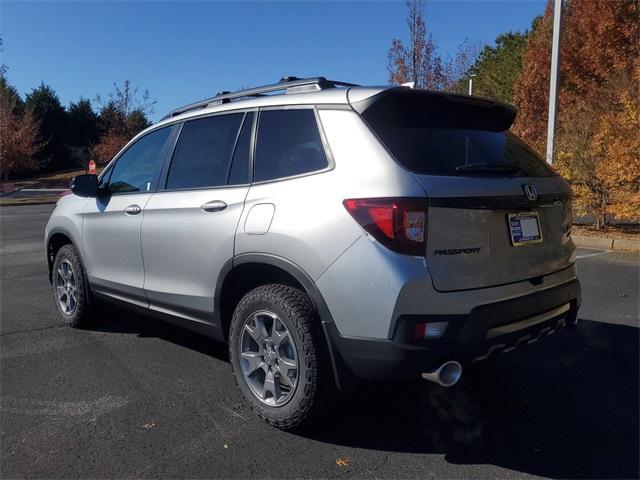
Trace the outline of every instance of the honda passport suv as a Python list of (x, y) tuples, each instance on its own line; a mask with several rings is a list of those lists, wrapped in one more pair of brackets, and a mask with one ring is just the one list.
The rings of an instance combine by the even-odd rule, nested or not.
[(517, 112), (513, 107), (487, 99), (401, 87), (362, 87), (321, 77), (305, 79), (286, 77), (277, 84), (228, 93), (180, 108), (132, 139), (99, 175), (76, 176), (69, 195), (60, 198), (45, 229), (46, 251), (55, 304), (61, 318), (72, 327), (86, 323), (100, 300), (113, 301), (228, 343), (233, 374), (247, 401), (259, 416), (279, 428), (293, 428), (313, 418), (330, 392), (348, 389), (361, 379), (402, 380), (427, 379), (448, 387), (459, 380), (464, 365), (533, 342), (576, 320), (580, 297), (571, 232), (571, 194), (566, 182), (509, 130)]

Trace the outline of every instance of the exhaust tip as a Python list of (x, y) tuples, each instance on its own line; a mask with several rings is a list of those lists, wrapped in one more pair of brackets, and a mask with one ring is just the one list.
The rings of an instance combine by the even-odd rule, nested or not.
[(456, 384), (460, 380), (462, 373), (462, 367), (460, 363), (456, 361), (449, 361), (444, 363), (437, 369), (432, 372), (422, 373), (422, 378), (436, 383), (444, 387), (450, 387)]

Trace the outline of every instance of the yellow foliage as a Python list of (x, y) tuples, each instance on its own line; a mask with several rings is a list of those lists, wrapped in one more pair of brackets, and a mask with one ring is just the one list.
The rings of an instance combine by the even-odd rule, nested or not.
[(632, 98), (631, 91), (627, 90), (620, 94), (615, 105), (601, 117), (599, 127), (594, 136), (592, 146), (594, 156), (600, 160), (596, 163), (595, 176), (601, 179), (602, 184), (609, 194), (607, 201), (609, 213), (620, 219), (633, 220), (640, 217), (640, 118), (638, 109), (637, 98)]
[(640, 113), (635, 78), (626, 77), (627, 82), (619, 80), (608, 85), (601, 101), (593, 101), (589, 103), (578, 103), (574, 108), (564, 111), (555, 167), (571, 184), (574, 196), (574, 209), (578, 215), (593, 214), (600, 227), (607, 221), (607, 216), (613, 216), (620, 220), (634, 221), (640, 218)]

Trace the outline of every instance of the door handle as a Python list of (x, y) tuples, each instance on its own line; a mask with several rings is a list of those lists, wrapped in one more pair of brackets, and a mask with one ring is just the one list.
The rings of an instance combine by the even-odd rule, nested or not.
[(141, 211), (141, 207), (137, 205), (134, 204), (129, 206), (124, 209), (125, 214), (130, 215), (136, 215), (140, 213)]
[(214, 212), (224, 210), (227, 206), (227, 205), (224, 201), (218, 200), (214, 200), (203, 204), (200, 208), (204, 211), (209, 212)]

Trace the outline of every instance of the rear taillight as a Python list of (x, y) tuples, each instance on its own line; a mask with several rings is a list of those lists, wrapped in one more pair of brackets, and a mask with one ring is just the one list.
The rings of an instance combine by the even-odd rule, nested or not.
[(363, 199), (348, 199), (343, 202), (344, 206), (359, 224), (378, 241), (390, 249), (400, 253), (419, 256), (424, 256), (426, 251), (427, 227), (427, 206), (426, 199), (414, 198), (365, 198)]

